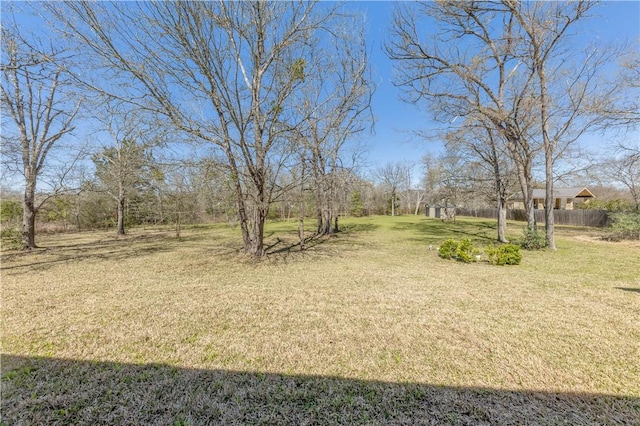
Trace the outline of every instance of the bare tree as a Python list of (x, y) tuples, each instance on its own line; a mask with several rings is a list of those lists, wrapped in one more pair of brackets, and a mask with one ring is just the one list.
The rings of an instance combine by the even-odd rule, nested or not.
[(452, 126), (462, 117), (465, 122), (490, 123), (506, 142), (507, 151), (514, 159), (522, 192), (525, 199), (528, 227), (535, 228), (535, 219), (532, 192), (533, 177), (532, 166), (539, 147), (531, 137), (536, 125), (532, 118), (533, 102), (533, 73), (519, 73), (522, 61), (517, 50), (519, 40), (514, 19), (506, 7), (490, 2), (415, 2), (398, 5), (394, 14), (392, 38), (386, 47), (388, 56), (396, 62), (398, 73), (396, 84), (404, 88), (404, 100), (411, 103), (426, 102), (435, 119)]
[(394, 217), (396, 213), (396, 206), (398, 199), (400, 190), (406, 185), (407, 177), (410, 173), (411, 166), (406, 163), (397, 162), (395, 163), (390, 162), (375, 170), (375, 176), (387, 193), (390, 200), (391, 214)]
[(464, 157), (454, 149), (449, 149), (437, 158), (439, 179), (437, 186), (436, 198), (444, 209), (444, 220), (455, 219), (456, 212), (456, 208), (465, 205), (467, 201), (475, 195), (473, 183), (468, 177), (469, 164), (465, 162)]
[(264, 225), (275, 190), (273, 173), (279, 172), (293, 151), (286, 146), (291, 143), (290, 130), (297, 127), (293, 93), (306, 82), (305, 69), (310, 52), (340, 33), (331, 31), (340, 20), (335, 6), (304, 2), (294, 3), (253, 1), (249, 2), (175, 2), (97, 3), (84, 1), (49, 5), (63, 31), (78, 41), (77, 47), (88, 54), (87, 62), (101, 64), (103, 73), (93, 72), (102, 79), (84, 80), (91, 88), (167, 117), (175, 127), (194, 138), (214, 146), (225, 158), (235, 194), (237, 212), (242, 232), (245, 252), (258, 256), (264, 253)]
[(437, 197), (436, 195), (438, 184), (440, 180), (441, 168), (438, 159), (432, 154), (426, 154), (422, 159), (422, 166), (424, 173), (422, 181), (425, 192), (425, 202), (429, 205), (437, 204)]
[(628, 44), (614, 50), (617, 57), (618, 70), (611, 85), (616, 86), (619, 90), (609, 93), (606, 97), (599, 96), (589, 103), (592, 113), (602, 116), (601, 126), (605, 131), (614, 128), (630, 131), (636, 130), (640, 124), (640, 37)]
[(481, 171), (474, 173), (466, 173), (466, 179), (471, 182), (479, 182), (487, 180), (492, 184), (494, 198), (498, 212), (497, 227), (498, 234), (497, 238), (499, 242), (508, 242), (506, 235), (507, 221), (507, 202), (513, 182), (515, 174), (513, 163), (506, 151), (507, 147), (501, 134), (488, 123), (476, 123), (472, 122), (446, 134), (446, 147), (455, 150), (466, 157), (466, 164), (479, 163)]
[(338, 231), (338, 204), (339, 188), (345, 184), (345, 179), (358, 161), (358, 146), (353, 139), (372, 125), (373, 119), (371, 115), (371, 101), (374, 89), (371, 79), (363, 25), (355, 25), (352, 18), (348, 18), (337, 32), (338, 36), (323, 46), (318, 46), (312, 53), (305, 69), (305, 85), (293, 96), (299, 100), (297, 112), (302, 119), (303, 126), (298, 129), (300, 147), (304, 152), (303, 157), (307, 160), (309, 172), (313, 177), (313, 183), (316, 200), (317, 222), (317, 234), (327, 235)]
[(635, 153), (628, 153), (623, 156), (622, 160), (619, 164), (618, 171), (618, 179), (628, 188), (633, 200), (636, 210), (640, 210), (640, 152), (636, 151)]
[(617, 142), (613, 143), (612, 150), (604, 160), (600, 167), (596, 167), (597, 173), (600, 177), (605, 176), (612, 182), (620, 183), (628, 189), (636, 209), (640, 209), (640, 146), (634, 133), (640, 124), (640, 52), (638, 48), (639, 39), (620, 58), (620, 69), (616, 78), (621, 90), (613, 96), (600, 98), (600, 102), (592, 105), (595, 113), (602, 114), (605, 118), (601, 124), (604, 131), (612, 129), (617, 129), (615, 135)]
[(640, 144), (628, 142), (630, 143), (620, 143), (616, 148), (616, 152), (612, 158), (610, 158), (602, 164), (601, 173), (608, 178), (610, 182), (614, 182), (626, 187), (630, 195), (636, 210), (640, 210)]
[(301, 154), (298, 171), (299, 175), (293, 174), (294, 179), (298, 184), (297, 190), (295, 197), (298, 207), (298, 234), (300, 251), (305, 249), (305, 231), (304, 227), (306, 199), (307, 173), (307, 168), (305, 156)]
[[(606, 49), (596, 46), (589, 46), (582, 56), (571, 43), (570, 29), (578, 22), (587, 17), (589, 12), (597, 2), (586, 0), (570, 2), (518, 2), (511, 0), (503, 0), (510, 13), (519, 25), (519, 33), (522, 39), (520, 56), (534, 76), (537, 114), (544, 153), (546, 190), (545, 201), (545, 229), (547, 244), (550, 249), (555, 250), (553, 203), (554, 164), (558, 157), (582, 135), (606, 118), (592, 105), (599, 103), (598, 99), (611, 97), (618, 90), (618, 84), (602, 87), (605, 66), (617, 59), (619, 49), (610, 47)], [(577, 54), (581, 57), (578, 61), (569, 60)]]
[[(80, 102), (74, 99), (67, 90), (69, 82), (66, 76), (66, 71), (54, 58), (61, 53), (54, 50), (42, 51), (22, 38), (17, 31), (12, 32), (8, 27), (2, 27), (2, 80), (0, 88), (0, 102), (4, 113), (8, 113), (12, 120), (12, 126), (17, 132), (14, 140), (5, 126), (3, 137), (3, 155), (8, 151), (8, 158), (12, 158), (13, 154), (20, 153), (18, 171), (24, 179), (22, 238), (22, 249), (36, 248), (35, 237), (35, 223), (37, 212), (48, 197), (36, 201), (37, 186), (49, 164), (54, 148), (64, 136), (69, 134), (74, 128), (72, 124), (80, 108)], [(58, 177), (57, 190), (62, 188), (62, 184), (75, 160), (73, 159)]]
[[(401, 185), (399, 189), (400, 195), (404, 202), (405, 213), (410, 214), (412, 210), (413, 200), (412, 196), (415, 192), (412, 187), (413, 171), (416, 164), (412, 161), (406, 161), (404, 164), (406, 171), (404, 175), (404, 180)], [(420, 199), (420, 196), (416, 194), (416, 198)], [(417, 201), (418, 207), (419, 205), (419, 201)]]
[[(583, 52), (573, 44), (569, 30), (585, 17), (595, 2), (587, 1), (563, 2), (524, 2), (505, 0), (501, 1), (447, 1), (399, 7), (394, 19), (394, 39), (387, 47), (390, 57), (398, 62), (400, 73), (399, 85), (412, 89), (408, 101), (428, 100), (436, 118), (447, 119), (452, 123), (459, 117), (491, 125), (504, 139), (517, 168), (530, 228), (535, 227), (532, 200), (532, 165), (538, 150), (544, 152), (546, 189), (545, 216), (547, 245), (554, 250), (553, 198), (554, 164), (580, 137), (602, 120), (602, 114), (593, 114), (600, 99), (606, 98), (616, 91), (617, 85), (604, 85), (603, 73), (606, 65), (616, 57), (619, 49), (588, 46)], [(417, 25), (423, 15), (436, 21), (436, 30), (428, 40), (422, 34), (424, 26)]]

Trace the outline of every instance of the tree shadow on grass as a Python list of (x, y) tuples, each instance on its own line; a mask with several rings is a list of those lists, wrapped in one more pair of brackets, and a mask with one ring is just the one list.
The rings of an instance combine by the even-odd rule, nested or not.
[(339, 232), (329, 235), (319, 235), (308, 231), (305, 231), (308, 236), (304, 239), (304, 249), (301, 251), (297, 231), (286, 234), (280, 234), (283, 238), (278, 237), (267, 245), (265, 249), (266, 256), (289, 255), (294, 255), (298, 253), (309, 253), (322, 254), (316, 249), (322, 248), (330, 254), (333, 253), (333, 249), (338, 248), (343, 252), (362, 245), (352, 237), (360, 233), (364, 233), (373, 231), (378, 228), (378, 225), (372, 224), (348, 224), (340, 226)]
[[(133, 236), (127, 235), (119, 238), (113, 237), (67, 244), (55, 245), (31, 251), (17, 252), (2, 255), (2, 264), (0, 270), (10, 273), (23, 273), (38, 270), (45, 270), (57, 264), (72, 262), (78, 262), (90, 260), (102, 260), (117, 261), (132, 257), (137, 257), (175, 250), (178, 246), (184, 246), (203, 238), (197, 235), (177, 238), (170, 233), (146, 233)], [(7, 261), (11, 261), (8, 266)]]
[(342, 233), (351, 234), (365, 232), (371, 232), (377, 230), (380, 226), (376, 224), (370, 223), (348, 223), (350, 224), (341, 225), (340, 230)]
[(497, 230), (495, 224), (487, 221), (475, 221), (471, 222), (463, 220), (458, 220), (446, 222), (438, 219), (431, 219), (417, 222), (412, 222), (398, 223), (394, 225), (393, 230), (406, 231), (412, 231), (414, 235), (408, 239), (411, 241), (429, 244), (438, 244), (447, 239), (452, 238), (469, 238), (475, 243), (480, 243), (484, 244), (497, 240)]
[[(275, 255), (300, 251), (300, 246), (299, 241), (292, 242), (288, 242), (279, 238), (277, 238), (275, 242), (268, 245), (265, 249), (266, 255)], [(317, 235), (312, 235), (304, 238), (304, 250), (308, 250), (320, 245), (325, 244), (328, 240), (328, 238)]]
[(640, 293), (640, 286), (639, 288), (627, 287), (616, 287), (614, 288), (620, 290), (630, 292)]
[(130, 364), (2, 355), (2, 424), (72, 424), (79, 425), (120, 424), (204, 425), (217, 424), (251, 424), (292, 425), (307, 424), (428, 425), (439, 424), (462, 425), (493, 424), (637, 424), (640, 419), (640, 398), (609, 395), (523, 391), (358, 380), (343, 378), (184, 368), (159, 364)]

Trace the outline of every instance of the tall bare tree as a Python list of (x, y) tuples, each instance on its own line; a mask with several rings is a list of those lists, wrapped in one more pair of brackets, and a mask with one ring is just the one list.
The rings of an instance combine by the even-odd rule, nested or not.
[(400, 187), (400, 197), (403, 199), (405, 212), (406, 214), (410, 214), (413, 209), (414, 195), (416, 199), (416, 205), (415, 212), (419, 208), (420, 196), (419, 194), (413, 194), (418, 191), (412, 189), (413, 173), (415, 167), (415, 163), (409, 160), (404, 162), (404, 166), (406, 170), (404, 176), (404, 180)]
[(610, 182), (618, 183), (627, 188), (636, 210), (640, 212), (640, 143), (636, 143), (629, 142), (627, 143), (620, 143), (616, 148), (616, 152), (613, 157), (603, 163), (601, 170), (601, 176), (606, 176)]
[(434, 154), (426, 154), (421, 161), (424, 174), (423, 175), (422, 183), (425, 190), (425, 203), (431, 206), (437, 203), (437, 190), (440, 179), (441, 169), (439, 160)]
[[(576, 45), (570, 30), (586, 17), (595, 1), (555, 2), (525, 2), (504, 0), (499, 1), (446, 1), (400, 6), (395, 16), (393, 38), (387, 47), (390, 57), (398, 62), (400, 73), (399, 84), (412, 89), (410, 101), (428, 100), (436, 118), (448, 118), (453, 123), (456, 116), (491, 125), (505, 140), (517, 167), (530, 229), (535, 226), (531, 189), (531, 168), (538, 149), (544, 153), (546, 189), (545, 218), (547, 245), (555, 250), (553, 215), (554, 163), (584, 134), (602, 120), (602, 114), (595, 113), (598, 100), (613, 95), (618, 85), (603, 85), (606, 65), (614, 61), (619, 49)], [(423, 33), (429, 25), (417, 25), (426, 15), (437, 28), (427, 39)]]
[(464, 122), (489, 123), (506, 142), (507, 151), (514, 159), (522, 192), (524, 196), (528, 227), (536, 227), (532, 192), (534, 159), (540, 147), (531, 137), (537, 123), (532, 119), (533, 101), (533, 76), (531, 72), (521, 73), (522, 63), (518, 50), (519, 37), (515, 20), (506, 7), (493, 2), (441, 1), (437, 2), (415, 2), (398, 4), (394, 14), (391, 40), (387, 43), (386, 50), (390, 58), (395, 61), (398, 73), (396, 84), (404, 88), (404, 100), (411, 103), (425, 102), (436, 120), (455, 127), (459, 119)]
[(602, 164), (602, 167), (596, 167), (598, 176), (606, 176), (610, 181), (620, 183), (628, 189), (635, 205), (636, 210), (640, 209), (640, 144), (637, 138), (637, 132), (640, 125), (640, 58), (639, 37), (628, 51), (620, 57), (620, 69), (616, 78), (622, 88), (616, 95), (598, 99), (601, 101), (593, 106), (595, 113), (603, 114), (605, 119), (601, 124), (604, 131), (615, 129), (618, 131), (613, 134), (616, 140), (612, 145), (612, 151)]
[(292, 140), (287, 134), (297, 126), (292, 94), (307, 81), (305, 69), (310, 52), (340, 32), (331, 32), (340, 21), (337, 6), (312, 2), (173, 2), (99, 3), (83, 1), (49, 5), (62, 30), (76, 40), (79, 49), (88, 54), (87, 62), (102, 65), (102, 70), (93, 70), (94, 79), (82, 78), (92, 88), (168, 118), (174, 126), (194, 138), (214, 146), (225, 158), (233, 185), (245, 252), (258, 256), (264, 253), (264, 225), (276, 188), (273, 173), (277, 173), (292, 152), (287, 146)]
[(447, 134), (445, 139), (447, 147), (454, 149), (466, 157), (468, 163), (476, 162), (480, 164), (481, 173), (467, 173), (466, 178), (470, 181), (477, 181), (487, 180), (491, 182), (493, 189), (493, 197), (496, 203), (498, 213), (497, 228), (499, 242), (507, 242), (506, 232), (507, 224), (507, 202), (515, 175), (515, 167), (507, 152), (507, 148), (501, 134), (488, 123), (470, 122)]
[[(597, 1), (583, 0), (568, 2), (519, 2), (512, 0), (503, 0), (503, 4), (508, 7), (510, 15), (518, 22), (519, 33), (522, 40), (520, 57), (534, 77), (536, 108), (545, 161), (545, 229), (547, 244), (550, 249), (555, 250), (553, 203), (554, 164), (561, 155), (585, 133), (601, 122), (606, 117), (592, 105), (599, 103), (598, 99), (611, 97), (618, 89), (618, 84), (603, 86), (605, 67), (618, 58), (619, 47), (588, 46), (582, 55), (573, 43), (571, 30), (579, 21), (584, 20)], [(571, 60), (578, 55), (580, 60)]]
[(399, 191), (406, 185), (412, 167), (409, 163), (395, 162), (396, 163), (390, 162), (374, 170), (375, 177), (388, 194), (390, 201), (391, 213), (392, 217), (396, 215), (396, 206), (399, 195)]
[(301, 148), (308, 163), (309, 174), (313, 176), (313, 185), (316, 198), (317, 222), (317, 234), (327, 235), (338, 231), (338, 203), (339, 187), (344, 185), (345, 177), (350, 175), (349, 171), (356, 165), (359, 153), (355, 138), (372, 125), (371, 102), (374, 89), (371, 77), (363, 25), (347, 15), (344, 24), (335, 29), (337, 37), (322, 46), (318, 46), (311, 54), (305, 68), (305, 84), (294, 96), (298, 101), (298, 113), (303, 124), (298, 130)]
[[(19, 172), (24, 179), (22, 235), (22, 249), (36, 248), (35, 236), (36, 232), (35, 226), (36, 216), (44, 200), (36, 200), (37, 186), (51, 159), (52, 151), (64, 136), (69, 134), (75, 128), (72, 124), (80, 108), (80, 104), (67, 90), (69, 83), (65, 69), (55, 57), (61, 53), (54, 50), (43, 51), (23, 39), (18, 32), (2, 26), (2, 58), (1, 62), (2, 78), (0, 89), (0, 102), (4, 113), (12, 118), (12, 126), (4, 128), (2, 141), (3, 151), (10, 157), (19, 152)], [(11, 132), (16, 130), (14, 139)]]

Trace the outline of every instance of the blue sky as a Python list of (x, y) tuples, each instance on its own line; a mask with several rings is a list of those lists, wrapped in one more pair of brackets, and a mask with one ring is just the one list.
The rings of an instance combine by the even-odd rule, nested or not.
[[(368, 149), (364, 168), (375, 168), (386, 163), (406, 160), (418, 163), (425, 153), (441, 151), (441, 144), (433, 141), (428, 142), (415, 135), (415, 131), (433, 128), (436, 124), (429, 121), (429, 113), (415, 106), (403, 103), (399, 98), (399, 89), (393, 86), (393, 65), (384, 52), (384, 43), (388, 36), (394, 2), (382, 1), (351, 1), (347, 6), (367, 14), (367, 38), (375, 81), (378, 85), (373, 102), (373, 112), (376, 118), (375, 135), (362, 135), (362, 142)], [(579, 31), (585, 42), (598, 39), (605, 41), (620, 40), (640, 40), (640, 1), (610, 1), (599, 4), (593, 13), (595, 17), (585, 21)], [(586, 142), (598, 143), (610, 136), (604, 135), (587, 135)], [(622, 137), (640, 140), (640, 130)], [(3, 1), (2, 9), (6, 9), (7, 3)], [(38, 21), (31, 16), (31, 24)], [(621, 137), (618, 133), (615, 137)]]
[[(352, 2), (360, 9), (366, 11), (368, 22), (368, 39), (374, 73), (379, 84), (373, 103), (373, 107), (377, 122), (375, 134), (367, 138), (370, 149), (368, 161), (371, 166), (380, 165), (390, 161), (419, 161), (426, 152), (436, 152), (442, 148), (437, 142), (427, 142), (414, 135), (414, 131), (428, 129), (436, 124), (429, 121), (429, 114), (413, 105), (408, 105), (399, 100), (399, 89), (392, 85), (393, 65), (383, 51), (383, 45), (388, 33), (394, 2), (380, 1), (367, 2)], [(589, 39), (614, 40), (640, 39), (640, 1), (612, 1), (599, 4), (593, 13), (594, 17), (585, 21), (579, 33), (586, 43)], [(640, 134), (636, 132), (625, 137), (632, 138), (640, 138)], [(602, 138), (602, 135), (591, 135), (586, 138)]]

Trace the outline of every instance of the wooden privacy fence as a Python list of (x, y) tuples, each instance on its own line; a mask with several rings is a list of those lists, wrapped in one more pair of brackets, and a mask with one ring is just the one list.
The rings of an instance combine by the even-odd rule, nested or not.
[[(606, 227), (610, 225), (610, 218), (607, 210), (554, 210), (554, 224), (559, 225), (565, 225), (595, 227)], [(456, 208), (456, 215), (463, 216), (497, 219), (498, 213), (498, 209), (468, 209)], [(525, 210), (507, 210), (507, 220), (526, 221)], [(535, 210), (536, 223), (544, 224), (544, 210)]]

